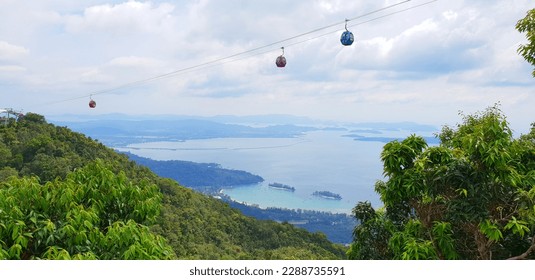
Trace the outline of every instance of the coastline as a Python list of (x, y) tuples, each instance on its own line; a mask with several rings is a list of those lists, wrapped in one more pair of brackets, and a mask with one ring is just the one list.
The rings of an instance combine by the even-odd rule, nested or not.
[[(178, 159), (198, 163), (216, 162), (222, 168), (236, 171), (245, 170), (249, 173), (258, 175), (265, 180), (259, 184), (245, 185), (232, 185), (216, 184), (215, 191), (222, 187), (224, 192), (236, 200), (267, 207), (274, 207), (292, 209), (305, 209), (343, 213), (349, 213), (358, 201), (369, 201), (380, 208), (381, 203), (378, 196), (373, 190), (373, 185), (377, 178), (381, 178), (381, 163), (377, 156), (384, 145), (378, 142), (359, 142), (343, 136), (343, 131), (314, 131), (295, 138), (246, 138), (190, 140), (183, 142), (154, 142), (138, 144), (120, 150), (133, 152), (140, 156), (163, 161), (169, 160), (174, 161)], [(339, 200), (310, 196), (320, 186), (329, 186), (330, 191), (340, 194), (344, 199)], [(268, 183), (279, 182), (295, 187), (295, 191), (283, 191), (278, 188), (268, 187)], [(183, 185), (190, 186), (186, 177), (176, 179)], [(265, 190), (257, 190), (247, 186), (259, 186)], [(165, 148), (170, 150), (144, 149), (145, 147), (154, 148)], [(276, 146), (280, 148), (261, 148)], [(323, 161), (317, 160), (318, 155)], [(212, 167), (207, 171), (214, 171)]]
[(292, 210), (296, 210), (300, 209), (304, 210), (326, 212), (332, 213), (351, 214), (351, 210), (354, 206), (349, 201), (332, 199), (326, 199), (310, 195), (302, 196), (290, 191), (283, 191), (270, 187), (264, 183), (241, 186), (235, 186), (228, 188), (221, 188), (220, 193), (226, 196), (232, 201), (258, 207), (262, 209), (276, 208)]

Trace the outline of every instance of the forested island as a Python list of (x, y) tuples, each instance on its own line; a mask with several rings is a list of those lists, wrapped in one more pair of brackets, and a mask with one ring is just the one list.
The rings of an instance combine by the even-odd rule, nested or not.
[(314, 191), (312, 195), (327, 199), (341, 200), (342, 199), (341, 195), (328, 191)]
[(295, 190), (295, 188), (291, 186), (288, 185), (275, 182), (276, 183), (270, 183), (268, 186), (272, 188), (283, 190), (294, 192)]

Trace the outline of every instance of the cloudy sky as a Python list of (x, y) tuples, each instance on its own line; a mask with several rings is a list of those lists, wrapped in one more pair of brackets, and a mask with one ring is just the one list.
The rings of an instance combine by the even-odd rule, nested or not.
[[(535, 119), (535, 78), (531, 77), (532, 68), (516, 51), (519, 45), (526, 42), (525, 35), (515, 31), (515, 25), (535, 4), (533, 0), (440, 0), (426, 4), (429, 0), (358, 0), (309, 0), (305, 1), (255, 0), (140, 1), (88, 0), (0, 0), (0, 106), (46, 115), (69, 114), (101, 114), (114, 113), (137, 114), (217, 115), (290, 114), (328, 120), (353, 121), (414, 121), (438, 125), (458, 123), (458, 111), (469, 113), (482, 110), (498, 102), (516, 131), (525, 132)], [(347, 23), (356, 39), (352, 46), (344, 47), (338, 41), (346, 19), (354, 19)], [(275, 61), (285, 45), (286, 68), (276, 68)], [(87, 104), (92, 93), (98, 108), (90, 110)], [(386, 7), (391, 7), (364, 17), (360, 16)], [(175, 73), (159, 79), (150, 78)]]

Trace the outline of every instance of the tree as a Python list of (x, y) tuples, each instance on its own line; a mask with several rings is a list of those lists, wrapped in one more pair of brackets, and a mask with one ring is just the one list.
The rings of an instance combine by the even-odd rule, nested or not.
[[(526, 32), (526, 36), (529, 42), (529, 43), (525, 45), (521, 45), (518, 49), (519, 54), (523, 56), (526, 61), (535, 66), (535, 9), (531, 9), (533, 10), (528, 11), (526, 17), (518, 21), (516, 25), (516, 29), (521, 33)], [(532, 74), (535, 78), (535, 68)]]
[[(422, 137), (412, 135), (400, 142), (396, 140), (385, 145), (381, 156), (387, 181), (377, 181), (376, 188), (384, 204), (383, 211), (370, 211), (360, 203), (354, 210), (354, 215), (362, 222), (355, 229), (356, 236), (348, 254), (351, 258), (375, 256), (364, 252), (383, 252), (375, 255), (383, 258), (408, 259), (480, 259), (534, 258), (535, 238), (535, 123), (530, 133), (514, 140), (505, 117), (496, 106), (479, 113), (463, 117), (463, 123), (454, 128), (445, 126), (438, 136), (442, 142), (437, 146), (428, 146)], [(370, 236), (372, 240), (363, 241), (361, 236)], [(382, 234), (368, 234), (378, 232)]]
[(166, 244), (165, 239), (150, 232), (148, 225), (154, 222), (159, 215), (161, 200), (161, 195), (156, 185), (145, 183), (134, 185), (128, 181), (123, 173), (115, 174), (104, 166), (100, 160), (68, 175), (65, 180), (58, 180), (40, 184), (36, 178), (20, 178), (12, 177), (9, 181), (0, 184), (0, 259), (167, 259), (174, 258), (173, 249)]
[(392, 236), (393, 228), (393, 224), (386, 216), (384, 211), (375, 211), (369, 202), (359, 202), (353, 209), (353, 215), (360, 221), (360, 225), (356, 226), (353, 233), (354, 241), (351, 245), (347, 253), (349, 259), (369, 260), (376, 259), (391, 259), (393, 256), (388, 247), (386, 240), (389, 240)]

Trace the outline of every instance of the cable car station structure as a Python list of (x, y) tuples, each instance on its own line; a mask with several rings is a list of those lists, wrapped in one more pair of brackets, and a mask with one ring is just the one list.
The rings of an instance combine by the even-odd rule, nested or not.
[(13, 120), (17, 121), (25, 115), (22, 112), (13, 110), (12, 108), (0, 108), (0, 124), (7, 125), (7, 124), (10, 119), (15, 119)]

